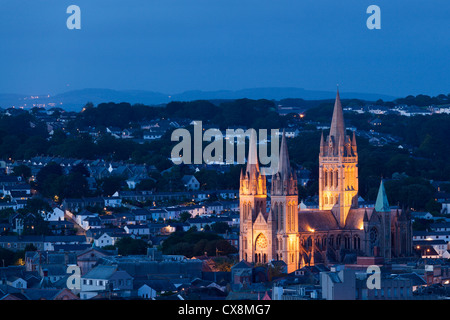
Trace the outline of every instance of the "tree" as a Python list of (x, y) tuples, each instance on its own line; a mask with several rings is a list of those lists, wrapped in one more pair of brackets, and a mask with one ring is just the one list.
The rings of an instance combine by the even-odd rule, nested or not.
[(32, 173), (31, 172), (31, 168), (25, 165), (21, 164), (21, 165), (14, 167), (13, 174), (13, 175), (22, 177), (23, 179), (27, 180), (31, 177)]
[(76, 173), (80, 174), (85, 177), (89, 177), (90, 175), (89, 171), (88, 170), (84, 164), (78, 164), (74, 166), (73, 166), (70, 172), (72, 173)]
[(54, 162), (50, 162), (39, 171), (36, 177), (37, 187), (39, 192), (45, 196), (52, 197), (57, 194), (54, 185), (54, 181), (58, 179), (59, 177), (63, 176), (63, 172), (61, 166)]
[(48, 202), (43, 199), (38, 197), (34, 197), (27, 200), (27, 202), (25, 206), (25, 210), (27, 213), (40, 214), (41, 211), (50, 212), (51, 208)]
[(191, 216), (192, 215), (188, 212), (185, 211), (183, 212), (179, 215), (179, 220), (182, 222), (186, 222), (186, 220), (188, 220)]
[(99, 185), (101, 192), (104, 196), (110, 196), (114, 194), (116, 192), (120, 190), (125, 183), (125, 178), (124, 178), (120, 176), (111, 176), (102, 179), (99, 181)]
[(120, 239), (116, 242), (115, 247), (117, 247), (119, 256), (120, 255), (125, 255), (123, 256), (132, 255), (143, 255), (147, 253), (147, 248), (150, 246), (144, 240), (140, 239), (134, 239), (130, 237), (125, 237)]
[(211, 227), (212, 231), (216, 233), (223, 234), (230, 230), (228, 223), (224, 222), (216, 222), (211, 225)]

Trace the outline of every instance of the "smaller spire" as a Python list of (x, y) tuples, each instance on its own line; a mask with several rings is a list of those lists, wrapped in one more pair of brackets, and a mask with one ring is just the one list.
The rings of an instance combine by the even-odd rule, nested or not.
[(285, 130), (283, 129), (281, 145), (280, 151), (279, 162), (279, 170), (278, 170), (282, 178), (285, 179), (289, 178), (290, 168), (290, 164), (288, 151), (286, 138), (285, 134)]
[(257, 171), (259, 174), (259, 167), (257, 151), (257, 144), (256, 131), (252, 130), (250, 137), (249, 144), (249, 148), (247, 165), (247, 169), (246, 171), (251, 174), (252, 177), (252, 173), (256, 174)]
[(321, 133), (320, 144), (320, 155), (323, 155), (324, 154), (325, 142), (324, 140), (323, 129)]
[(357, 147), (356, 138), (355, 131), (353, 131), (353, 134), (351, 143), (351, 147), (353, 155), (356, 156), (357, 154)]
[(386, 193), (384, 186), (383, 179), (381, 179), (381, 181), (377, 197), (375, 205), (375, 210), (378, 212), (390, 212), (390, 208)]

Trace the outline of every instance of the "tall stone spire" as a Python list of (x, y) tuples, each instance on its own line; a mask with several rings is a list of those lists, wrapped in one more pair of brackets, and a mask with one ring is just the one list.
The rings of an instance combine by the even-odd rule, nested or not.
[(280, 152), (279, 161), (279, 170), (278, 170), (280, 174), (283, 179), (287, 179), (289, 178), (289, 174), (291, 170), (289, 158), (288, 150), (285, 133), (285, 130), (283, 130), (282, 137)]
[(344, 120), (342, 107), (340, 99), (339, 90), (337, 90), (337, 92), (334, 107), (332, 120), (330, 130), (330, 138), (333, 137), (334, 141), (335, 144), (339, 143), (341, 136), (342, 138), (342, 142), (344, 142), (345, 136), (345, 124)]
[(390, 208), (385, 190), (383, 180), (381, 180), (381, 181), (377, 197), (375, 205), (375, 210), (378, 212), (390, 212)]
[(251, 175), (254, 173), (259, 173), (259, 165), (257, 151), (257, 144), (256, 131), (252, 130), (250, 137), (249, 146), (248, 158), (247, 165), (246, 173), (248, 173)]

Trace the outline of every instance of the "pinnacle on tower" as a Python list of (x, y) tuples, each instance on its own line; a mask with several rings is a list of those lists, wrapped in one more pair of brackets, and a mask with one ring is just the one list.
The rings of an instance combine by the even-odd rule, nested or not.
[(353, 131), (353, 134), (351, 143), (352, 155), (355, 156), (357, 155), (357, 147), (355, 131)]
[(320, 155), (323, 155), (324, 153), (325, 143), (323, 134), (323, 130), (321, 133), (320, 144)]
[(250, 137), (249, 146), (248, 158), (247, 165), (246, 173), (250, 173), (250, 176), (255, 173), (259, 173), (259, 167), (257, 151), (257, 146), (256, 131), (252, 130)]
[(285, 130), (283, 130), (282, 137), (280, 152), (279, 163), (279, 170), (278, 170), (282, 178), (287, 179), (289, 178), (289, 174), (291, 170), (288, 151), (285, 133)]

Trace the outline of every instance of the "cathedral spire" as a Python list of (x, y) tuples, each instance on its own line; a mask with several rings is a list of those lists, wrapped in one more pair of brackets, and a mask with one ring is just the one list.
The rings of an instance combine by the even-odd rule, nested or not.
[(383, 180), (381, 180), (381, 181), (377, 197), (375, 205), (375, 210), (378, 212), (389, 212), (390, 210), (390, 208), (385, 190)]
[(330, 130), (330, 137), (334, 137), (334, 143), (338, 143), (340, 139), (340, 137), (345, 138), (345, 126), (342, 107), (340, 99), (339, 90), (337, 90), (337, 92), (334, 107), (332, 120)]
[(279, 172), (282, 178), (289, 178), (289, 174), (291, 169), (290, 164), (287, 145), (285, 133), (285, 130), (283, 129), (281, 145), (279, 161)]
[(248, 158), (247, 165), (246, 173), (248, 173), (251, 175), (256, 172), (259, 173), (259, 166), (257, 152), (257, 146), (256, 131), (252, 130), (250, 137), (249, 146)]

